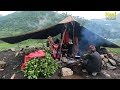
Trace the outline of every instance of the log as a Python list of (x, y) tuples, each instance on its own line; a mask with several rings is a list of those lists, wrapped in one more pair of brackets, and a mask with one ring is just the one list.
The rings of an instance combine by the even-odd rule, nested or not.
[(104, 59), (105, 58), (103, 54), (99, 56), (101, 56), (101, 59)]
[(109, 59), (105, 58), (102, 60), (106, 63), (109, 61), (107, 60)]
[(117, 63), (113, 60), (109, 58), (110, 59), (108, 59), (111, 64), (115, 66), (116, 64)]

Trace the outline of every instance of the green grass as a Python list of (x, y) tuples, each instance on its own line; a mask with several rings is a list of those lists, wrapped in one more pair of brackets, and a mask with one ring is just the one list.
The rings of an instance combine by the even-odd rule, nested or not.
[[(114, 53), (112, 54), (119, 55), (120, 57), (120, 48), (107, 48), (109, 52)], [(118, 45), (120, 46), (120, 39), (116, 39), (118, 40), (111, 41)]]
[(20, 50), (18, 49), (23, 48), (27, 46), (38, 47), (45, 45), (46, 45), (46, 40), (35, 40), (29, 39), (31, 40), (27, 40), (16, 44), (11, 44), (3, 42), (0, 42), (0, 51), (7, 50), (13, 48), (17, 50)]
[(114, 54), (115, 55), (120, 55), (120, 49), (116, 48), (108, 48), (108, 51)]
[(9, 49), (13, 47), (16, 47), (18, 45), (14, 44), (2, 43), (0, 43), (0, 51)]

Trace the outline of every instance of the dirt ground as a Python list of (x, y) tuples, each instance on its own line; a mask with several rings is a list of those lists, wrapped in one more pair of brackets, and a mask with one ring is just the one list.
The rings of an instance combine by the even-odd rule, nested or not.
[[(0, 52), (0, 61), (5, 61), (6, 63), (5, 67), (3, 69), (5, 70), (1, 71), (0, 72), (0, 79), (10, 79), (13, 74), (15, 73), (16, 75), (15, 74), (15, 79), (25, 79), (22, 72), (21, 71), (21, 65), (23, 62), (23, 58), (25, 57), (21, 57), (21, 59), (16, 57), (15, 56), (16, 53), (10, 50), (6, 50), (8, 51), (4, 51)], [(59, 70), (50, 78), (48, 79), (120, 79), (120, 69), (118, 68), (115, 70), (102, 70), (101, 73), (100, 73), (95, 77), (91, 76), (86, 73), (81, 72), (80, 70), (76, 68), (76, 70), (74, 70), (74, 75), (66, 77), (60, 77), (59, 72), (60, 72)]]

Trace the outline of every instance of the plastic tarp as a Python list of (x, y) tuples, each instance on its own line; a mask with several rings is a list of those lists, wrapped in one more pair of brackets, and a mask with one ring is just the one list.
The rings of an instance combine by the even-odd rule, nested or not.
[(40, 57), (45, 57), (45, 52), (43, 50), (39, 50), (35, 52), (31, 52), (28, 56), (27, 54), (24, 58), (24, 62), (21, 67), (21, 68), (23, 71), (26, 65), (26, 61), (27, 63), (31, 58)]

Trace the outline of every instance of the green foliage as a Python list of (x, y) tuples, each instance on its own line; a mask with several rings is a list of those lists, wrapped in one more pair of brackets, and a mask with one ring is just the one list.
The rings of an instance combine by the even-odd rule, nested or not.
[(59, 67), (59, 63), (58, 65), (47, 51), (45, 58), (34, 58), (30, 60), (26, 63), (26, 66), (24, 70), (23, 69), (24, 76), (28, 78), (29, 79), (37, 79), (41, 77), (48, 78), (52, 76), (56, 71)]

